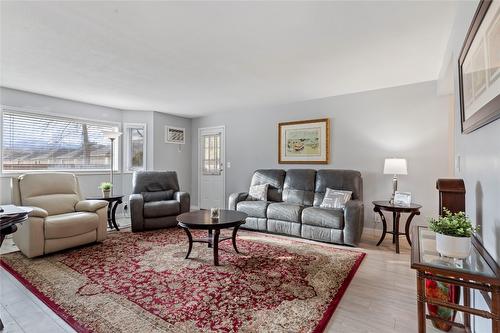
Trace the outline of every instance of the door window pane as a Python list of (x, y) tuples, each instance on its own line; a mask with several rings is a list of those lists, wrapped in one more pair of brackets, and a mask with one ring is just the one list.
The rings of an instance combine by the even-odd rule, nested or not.
[(204, 150), (202, 153), (203, 158), (202, 165), (202, 171), (204, 175), (221, 175), (221, 158), (220, 133), (216, 133), (218, 134), (203, 135), (202, 140), (203, 144), (202, 146)]

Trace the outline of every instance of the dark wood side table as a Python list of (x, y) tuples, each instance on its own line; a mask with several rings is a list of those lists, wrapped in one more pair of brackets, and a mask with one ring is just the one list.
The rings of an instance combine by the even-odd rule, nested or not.
[[(209, 248), (213, 247), (214, 266), (219, 266), (218, 249), (219, 242), (230, 239), (236, 252), (239, 253), (236, 244), (236, 238), (237, 232), (241, 224), (244, 224), (247, 217), (247, 214), (241, 212), (229, 210), (219, 210), (219, 218), (215, 219), (210, 217), (210, 211), (206, 210), (201, 210), (182, 214), (177, 217), (178, 224), (187, 234), (189, 243), (188, 250), (185, 260), (189, 257), (194, 242), (207, 243)], [(190, 229), (197, 229), (208, 230), (208, 237), (201, 239), (193, 239)], [(228, 237), (220, 238), (220, 229), (233, 228), (232, 237)]]
[[(11, 234), (17, 231), (17, 224), (22, 223), (28, 220), (28, 216), (32, 209), (27, 207), (19, 207), (12, 205), (7, 205), (3, 206), (0, 206), (0, 248), (7, 234)], [(3, 323), (0, 318), (0, 330), (4, 329)]]
[(123, 195), (112, 195), (114, 196), (106, 197), (88, 197), (85, 199), (90, 200), (103, 200), (108, 202), (107, 218), (108, 222), (108, 227), (111, 229), (115, 228), (118, 232), (120, 230), (116, 221), (116, 210), (120, 203), (121, 205), (122, 203)]
[[(476, 315), (492, 320), (492, 333), (500, 333), (500, 269), (498, 265), (474, 236), (472, 238), (472, 248), (469, 257), (465, 259), (455, 259), (440, 256), (436, 250), (435, 233), (423, 226), (415, 226), (412, 233), (413, 244), (411, 252), (411, 268), (417, 270), (417, 295), (418, 333), (426, 333), (426, 319), (434, 320), (465, 329), (467, 333), (470, 332), (470, 315)], [(440, 299), (436, 299), (426, 295), (425, 284), (425, 279), (456, 285), (463, 287), (463, 305), (451, 303)], [(445, 307), (464, 313), (464, 324), (453, 322), (434, 316), (426, 314), (426, 303), (433, 305)], [(474, 308), (470, 308), (470, 289), (475, 289), (481, 292), (489, 307), (489, 311)], [(491, 292), (491, 297), (487, 294)]]
[[(378, 247), (381, 244), (385, 237), (387, 233), (393, 234), (392, 242), (395, 243), (396, 249), (396, 253), (399, 253), (399, 235), (405, 235), (407, 240), (410, 245), (412, 245), (409, 234), (411, 222), (415, 215), (420, 215), (420, 209), (422, 206), (418, 204), (412, 203), (408, 206), (402, 206), (393, 204), (388, 201), (373, 201), (374, 208), (373, 211), (379, 213), (381, 218), (383, 226), (382, 236), (381, 237), (377, 244)], [(387, 211), (392, 212), (393, 222), (393, 226), (392, 231), (387, 231), (387, 224), (386, 219), (382, 211)], [(405, 233), (399, 232), (399, 225), (401, 213), (409, 213), (405, 226)]]

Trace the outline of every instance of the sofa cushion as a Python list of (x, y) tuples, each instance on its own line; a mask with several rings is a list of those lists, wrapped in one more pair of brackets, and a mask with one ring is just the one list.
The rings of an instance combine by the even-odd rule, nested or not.
[(270, 203), (271, 202), (265, 201), (242, 201), (237, 203), (236, 210), (239, 211), (246, 213), (248, 216), (252, 217), (267, 218), (266, 214), (267, 208)]
[(180, 210), (180, 206), (178, 201), (174, 200), (167, 200), (163, 201), (159, 201), (145, 202), (143, 210), (144, 212), (144, 217), (148, 218), (168, 216), (175, 215), (179, 214)]
[(267, 200), (271, 201), (278, 202), (282, 201), (282, 194), (283, 186), (285, 175), (285, 171), (281, 169), (260, 169), (255, 171), (252, 177), (251, 184), (250, 186), (258, 185), (269, 184)]
[(268, 206), (267, 213), (267, 218), (270, 219), (286, 221), (298, 223), (302, 222), (301, 221), (301, 214), (303, 206), (295, 204), (283, 203), (272, 203)]
[(139, 194), (143, 192), (147, 192), (164, 191), (172, 189), (175, 192), (179, 191), (179, 187), (177, 175), (176, 171), (136, 171), (133, 175), (133, 194)]
[(307, 207), (302, 212), (302, 224), (314, 226), (331, 228), (338, 229), (342, 229), (344, 225), (344, 209), (335, 209), (312, 207)]
[(363, 200), (363, 183), (360, 171), (350, 170), (321, 169), (317, 171), (316, 178), (314, 202), (314, 206), (320, 206), (327, 188), (330, 188), (339, 190), (352, 191), (352, 195), (351, 199), (356, 200)]
[(308, 206), (312, 206), (313, 202), (314, 196), (315, 179), (316, 171), (311, 169), (291, 169), (287, 171), (284, 183), (283, 197), (283, 201), (293, 204)]
[(143, 195), (144, 202), (161, 201), (167, 200), (171, 200), (173, 199), (174, 191), (172, 190), (167, 190), (165, 191), (164, 191), (142, 192), (142, 197)]
[(97, 229), (98, 225), (98, 216), (96, 213), (84, 212), (74, 212), (48, 216), (45, 220), (45, 239), (53, 239), (69, 237), (80, 235)]
[(75, 175), (68, 173), (33, 173), (23, 175), (19, 177), (19, 186), (21, 203), (22, 205), (39, 207), (47, 211), (49, 215), (56, 215), (66, 213), (75, 212), (75, 205), (80, 199), (77, 179)]

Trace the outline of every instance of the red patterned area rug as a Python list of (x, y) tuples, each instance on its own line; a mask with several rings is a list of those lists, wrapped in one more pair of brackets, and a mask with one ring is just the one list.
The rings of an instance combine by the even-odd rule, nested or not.
[(256, 232), (240, 231), (237, 243), (241, 254), (235, 253), (229, 241), (221, 242), (219, 252), (221, 266), (213, 266), (212, 251), (203, 244), (195, 243), (189, 259), (184, 259), (187, 248), (187, 237), (180, 228), (140, 233), (123, 232), (111, 233), (104, 243), (70, 250), (36, 259), (27, 259), (19, 252), (3, 255), (1, 265), (79, 332), (318, 332), (323, 331), (363, 258), (365, 253), (340, 249), (324, 244), (308, 242), (293, 238), (279, 237)]

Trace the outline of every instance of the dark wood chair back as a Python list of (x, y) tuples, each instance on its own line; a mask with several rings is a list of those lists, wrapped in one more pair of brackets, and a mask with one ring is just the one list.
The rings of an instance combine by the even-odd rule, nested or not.
[(445, 208), (452, 212), (452, 213), (456, 213), (461, 211), (465, 212), (465, 193), (466, 193), (464, 181), (461, 179), (438, 179), (436, 183), (436, 187), (439, 192), (439, 214), (443, 216), (443, 209)]

